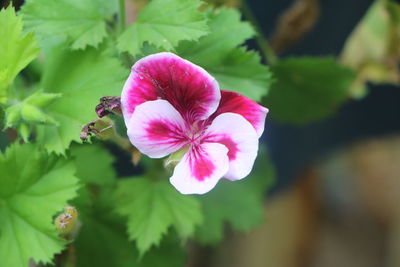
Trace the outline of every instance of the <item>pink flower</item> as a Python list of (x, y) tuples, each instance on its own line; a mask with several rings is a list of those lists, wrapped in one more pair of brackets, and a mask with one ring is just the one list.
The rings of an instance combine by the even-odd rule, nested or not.
[(230, 91), (221, 91), (216, 80), (202, 68), (171, 53), (158, 53), (141, 59), (132, 67), (132, 71), (124, 86), (121, 98), (122, 109), (130, 142), (144, 154), (152, 158), (161, 158), (182, 149), (188, 150), (175, 168), (170, 181), (178, 191), (184, 194), (203, 194), (211, 190), (222, 177), (232, 180), (238, 180), (247, 176), (252, 169), (258, 150), (258, 139), (263, 132), (265, 120), (268, 109), (241, 95)]

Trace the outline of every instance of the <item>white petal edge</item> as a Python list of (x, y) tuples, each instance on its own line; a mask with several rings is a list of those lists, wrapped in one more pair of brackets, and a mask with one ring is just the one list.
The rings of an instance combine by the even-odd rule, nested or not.
[(121, 108), (124, 119), (124, 120), (126, 127), (128, 127), (130, 119), (131, 119), (133, 113), (129, 113), (127, 110), (128, 100), (128, 93), (131, 89), (135, 73), (131, 72), (128, 78), (124, 84), (123, 89), (121, 95)]
[(174, 170), (173, 175), (170, 179), (171, 184), (182, 194), (204, 194), (208, 192), (215, 187), (219, 180), (225, 175), (228, 170), (229, 166), (229, 162), (227, 154), (228, 150), (224, 145), (216, 143), (206, 143), (201, 145), (202, 149), (208, 154), (208, 158), (214, 165), (216, 167), (213, 173), (202, 181), (197, 180), (190, 166), (190, 159), (192, 151), (193, 150), (189, 150), (182, 159), (177, 165)]
[(234, 113), (223, 113), (215, 118), (212, 123), (206, 131), (205, 135), (208, 142), (219, 142), (225, 145), (229, 150), (230, 146), (220, 140), (229, 139), (234, 143), (237, 150), (235, 159), (230, 158), (229, 163), (229, 170), (224, 177), (230, 180), (239, 180), (244, 178), (249, 175), (253, 167), (258, 151), (258, 135), (253, 126), (241, 115)]
[[(177, 110), (166, 100), (155, 100), (145, 102), (137, 106), (131, 117), (127, 127), (127, 134), (131, 143), (142, 153), (152, 158), (162, 158), (178, 150), (188, 143), (184, 140), (186, 129), (185, 122)], [(170, 131), (163, 131), (156, 127), (151, 127), (155, 123), (159, 123), (167, 126), (173, 130)]]

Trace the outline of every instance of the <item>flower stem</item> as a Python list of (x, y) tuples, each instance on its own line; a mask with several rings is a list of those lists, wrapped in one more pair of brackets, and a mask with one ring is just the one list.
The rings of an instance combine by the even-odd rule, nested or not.
[(126, 21), (125, 14), (125, 0), (118, 0), (119, 4), (119, 26), (121, 33), (125, 28), (125, 19)]
[(268, 40), (263, 36), (262, 30), (253, 12), (249, 6), (248, 5), (246, 0), (243, 0), (241, 4), (241, 8), (246, 18), (252, 23), (254, 27), (257, 32), (256, 41), (264, 57), (268, 64), (272, 64), (276, 63), (278, 59), (274, 52), (269, 44)]

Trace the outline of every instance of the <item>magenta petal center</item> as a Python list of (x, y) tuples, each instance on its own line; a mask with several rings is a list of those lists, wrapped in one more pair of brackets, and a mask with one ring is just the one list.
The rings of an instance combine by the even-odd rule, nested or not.
[(209, 158), (207, 154), (203, 151), (201, 151), (201, 147), (197, 145), (193, 145), (195, 146), (192, 146), (192, 151), (188, 153), (190, 153), (189, 160), (189, 164), (193, 174), (195, 178), (199, 181), (203, 181), (207, 178), (211, 176), (215, 169), (216, 168), (214, 164)]

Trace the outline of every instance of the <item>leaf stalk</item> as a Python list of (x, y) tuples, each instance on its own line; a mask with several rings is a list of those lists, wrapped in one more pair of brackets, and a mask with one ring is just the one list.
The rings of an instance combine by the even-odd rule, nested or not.
[(119, 27), (121, 33), (125, 28), (126, 13), (125, 8), (125, 0), (118, 0), (119, 10), (119, 17), (118, 15), (119, 21)]
[(261, 27), (258, 22), (253, 12), (247, 3), (247, 1), (246, 0), (241, 2), (241, 8), (245, 17), (252, 23), (257, 33), (256, 37), (256, 41), (262, 53), (264, 58), (267, 62), (267, 63), (271, 65), (277, 62), (278, 58), (272, 49), (268, 41), (264, 36)]

